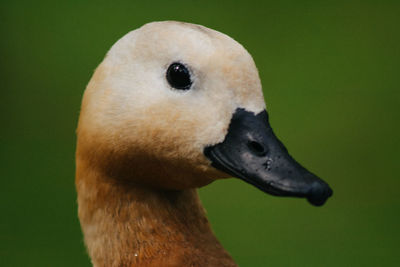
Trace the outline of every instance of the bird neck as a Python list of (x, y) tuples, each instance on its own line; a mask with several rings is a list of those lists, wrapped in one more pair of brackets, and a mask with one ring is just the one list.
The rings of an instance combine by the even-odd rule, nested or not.
[(121, 181), (117, 182), (95, 168), (89, 166), (78, 160), (77, 164), (76, 183), (78, 195), (79, 216), (87, 247), (94, 266), (236, 266), (231, 258), (218, 241), (212, 231), (198, 196), (196, 189), (191, 189), (176, 191), (167, 191)]

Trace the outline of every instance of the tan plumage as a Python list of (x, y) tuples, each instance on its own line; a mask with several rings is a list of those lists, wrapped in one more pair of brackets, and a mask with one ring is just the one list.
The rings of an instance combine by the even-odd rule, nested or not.
[[(201, 26), (177, 22), (158, 22), (148, 24), (126, 35), (114, 45), (94, 74), (85, 92), (79, 121), (76, 160), (76, 185), (78, 193), (79, 216), (89, 254), (94, 266), (236, 266), (229, 254), (225, 251), (212, 232), (195, 189), (227, 175), (213, 168), (203, 154), (204, 147), (223, 141), (233, 112), (238, 106), (257, 113), (265, 108), (258, 72), (251, 57), (243, 47), (228, 36)], [(187, 92), (179, 92), (171, 88), (165, 80), (165, 71), (169, 64), (175, 61), (182, 61), (189, 65), (194, 78), (193, 89)]]

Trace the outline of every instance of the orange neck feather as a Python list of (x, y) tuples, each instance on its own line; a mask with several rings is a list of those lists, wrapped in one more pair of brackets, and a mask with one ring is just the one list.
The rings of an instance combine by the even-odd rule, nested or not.
[(121, 181), (117, 182), (83, 160), (78, 158), (77, 167), (76, 183), (78, 194), (79, 216), (85, 239), (86, 244), (94, 266), (236, 266), (229, 254), (226, 252), (213, 234), (198, 196), (196, 189), (190, 189), (178, 191), (167, 191)]

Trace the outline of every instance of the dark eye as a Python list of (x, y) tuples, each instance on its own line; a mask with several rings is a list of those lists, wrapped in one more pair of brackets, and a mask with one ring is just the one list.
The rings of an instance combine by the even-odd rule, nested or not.
[(189, 70), (182, 64), (180, 63), (172, 63), (168, 68), (166, 73), (166, 77), (169, 84), (174, 88), (182, 90), (186, 90), (190, 89), (192, 83)]

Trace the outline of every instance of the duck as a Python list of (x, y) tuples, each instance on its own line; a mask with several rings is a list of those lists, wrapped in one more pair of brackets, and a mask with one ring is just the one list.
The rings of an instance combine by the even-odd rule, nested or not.
[(237, 266), (230, 254), (225, 250), (214, 234), (196, 190), (220, 179), (235, 177), (271, 195), (305, 198), (313, 205), (321, 207), (332, 194), (332, 190), (327, 183), (300, 165), (288, 152), (271, 128), (258, 71), (252, 57), (242, 45), (227, 35), (200, 25), (174, 21), (150, 22), (128, 33), (113, 45), (95, 71), (84, 92), (77, 130), (76, 163), (76, 186), (79, 218), (85, 244), (93, 266)]

